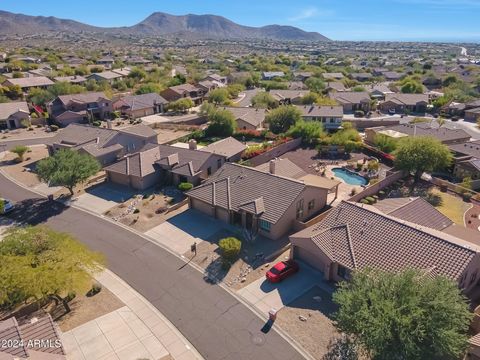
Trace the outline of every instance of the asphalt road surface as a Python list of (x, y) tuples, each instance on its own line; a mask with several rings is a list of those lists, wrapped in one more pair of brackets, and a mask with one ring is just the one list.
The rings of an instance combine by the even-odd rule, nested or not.
[(148, 300), (177, 327), (180, 332), (187, 338), (206, 359), (270, 359), (303, 359), (302, 355), (273, 330), (266, 334), (260, 331), (264, 324), (253, 312), (221, 287), (207, 283), (200, 273), (157, 245), (151, 243), (140, 236), (110, 222), (80, 210), (68, 207), (56, 202), (50, 203), (37, 195), (13, 183), (0, 174), (0, 195), (17, 203), (18, 207), (10, 216), (16, 220), (31, 224), (44, 223), (56, 230), (70, 233), (92, 249), (105, 255), (108, 267)]

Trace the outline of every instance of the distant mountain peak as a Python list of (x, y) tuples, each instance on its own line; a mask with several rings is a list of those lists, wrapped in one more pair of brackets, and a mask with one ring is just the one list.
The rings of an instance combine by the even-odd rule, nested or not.
[(81, 23), (73, 20), (59, 19), (55, 17), (33, 16), (12, 13), (0, 10), (0, 34), (33, 34), (53, 31), (74, 32), (85, 31), (111, 33), (120, 32), (124, 34), (130, 34), (156, 36), (186, 35), (191, 34), (198, 38), (223, 39), (258, 39), (291, 40), (330, 41), (326, 37), (316, 32), (307, 32), (295, 27), (282, 25), (271, 25), (260, 27), (252, 27), (240, 25), (222, 16), (208, 14), (202, 15), (191, 14), (183, 15), (173, 15), (162, 12), (155, 12), (139, 23), (130, 27), (112, 28), (97, 27)]

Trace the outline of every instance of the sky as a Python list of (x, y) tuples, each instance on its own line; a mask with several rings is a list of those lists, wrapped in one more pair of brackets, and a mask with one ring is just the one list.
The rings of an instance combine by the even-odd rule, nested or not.
[(296, 26), (308, 31), (317, 31), (334, 40), (371, 40), (480, 42), (480, 0), (246, 0), (242, 1), (234, 0), (100, 0), (65, 1), (51, 0), (0, 0), (0, 10), (31, 15), (53, 16), (75, 20), (97, 26), (128, 26), (136, 24), (155, 11), (160, 11), (176, 15), (193, 14), (213, 14), (223, 16), (242, 25), (257, 26), (276, 24)]

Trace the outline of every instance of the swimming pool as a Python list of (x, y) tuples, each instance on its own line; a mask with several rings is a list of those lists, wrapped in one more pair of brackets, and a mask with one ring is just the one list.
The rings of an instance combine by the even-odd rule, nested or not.
[(353, 185), (367, 185), (369, 181), (364, 177), (356, 173), (346, 169), (342, 168), (333, 168), (332, 171), (334, 172), (335, 176), (343, 180), (348, 184)]

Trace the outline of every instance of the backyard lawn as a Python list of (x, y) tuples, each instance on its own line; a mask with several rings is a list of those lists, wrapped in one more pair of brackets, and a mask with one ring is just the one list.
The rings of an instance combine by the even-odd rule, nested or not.
[(464, 216), (465, 212), (472, 206), (465, 202), (460, 198), (456, 196), (446, 193), (441, 192), (439, 189), (434, 188), (429, 191), (433, 194), (440, 196), (441, 200), (440, 204), (436, 208), (443, 214), (459, 225), (465, 226), (464, 220)]

